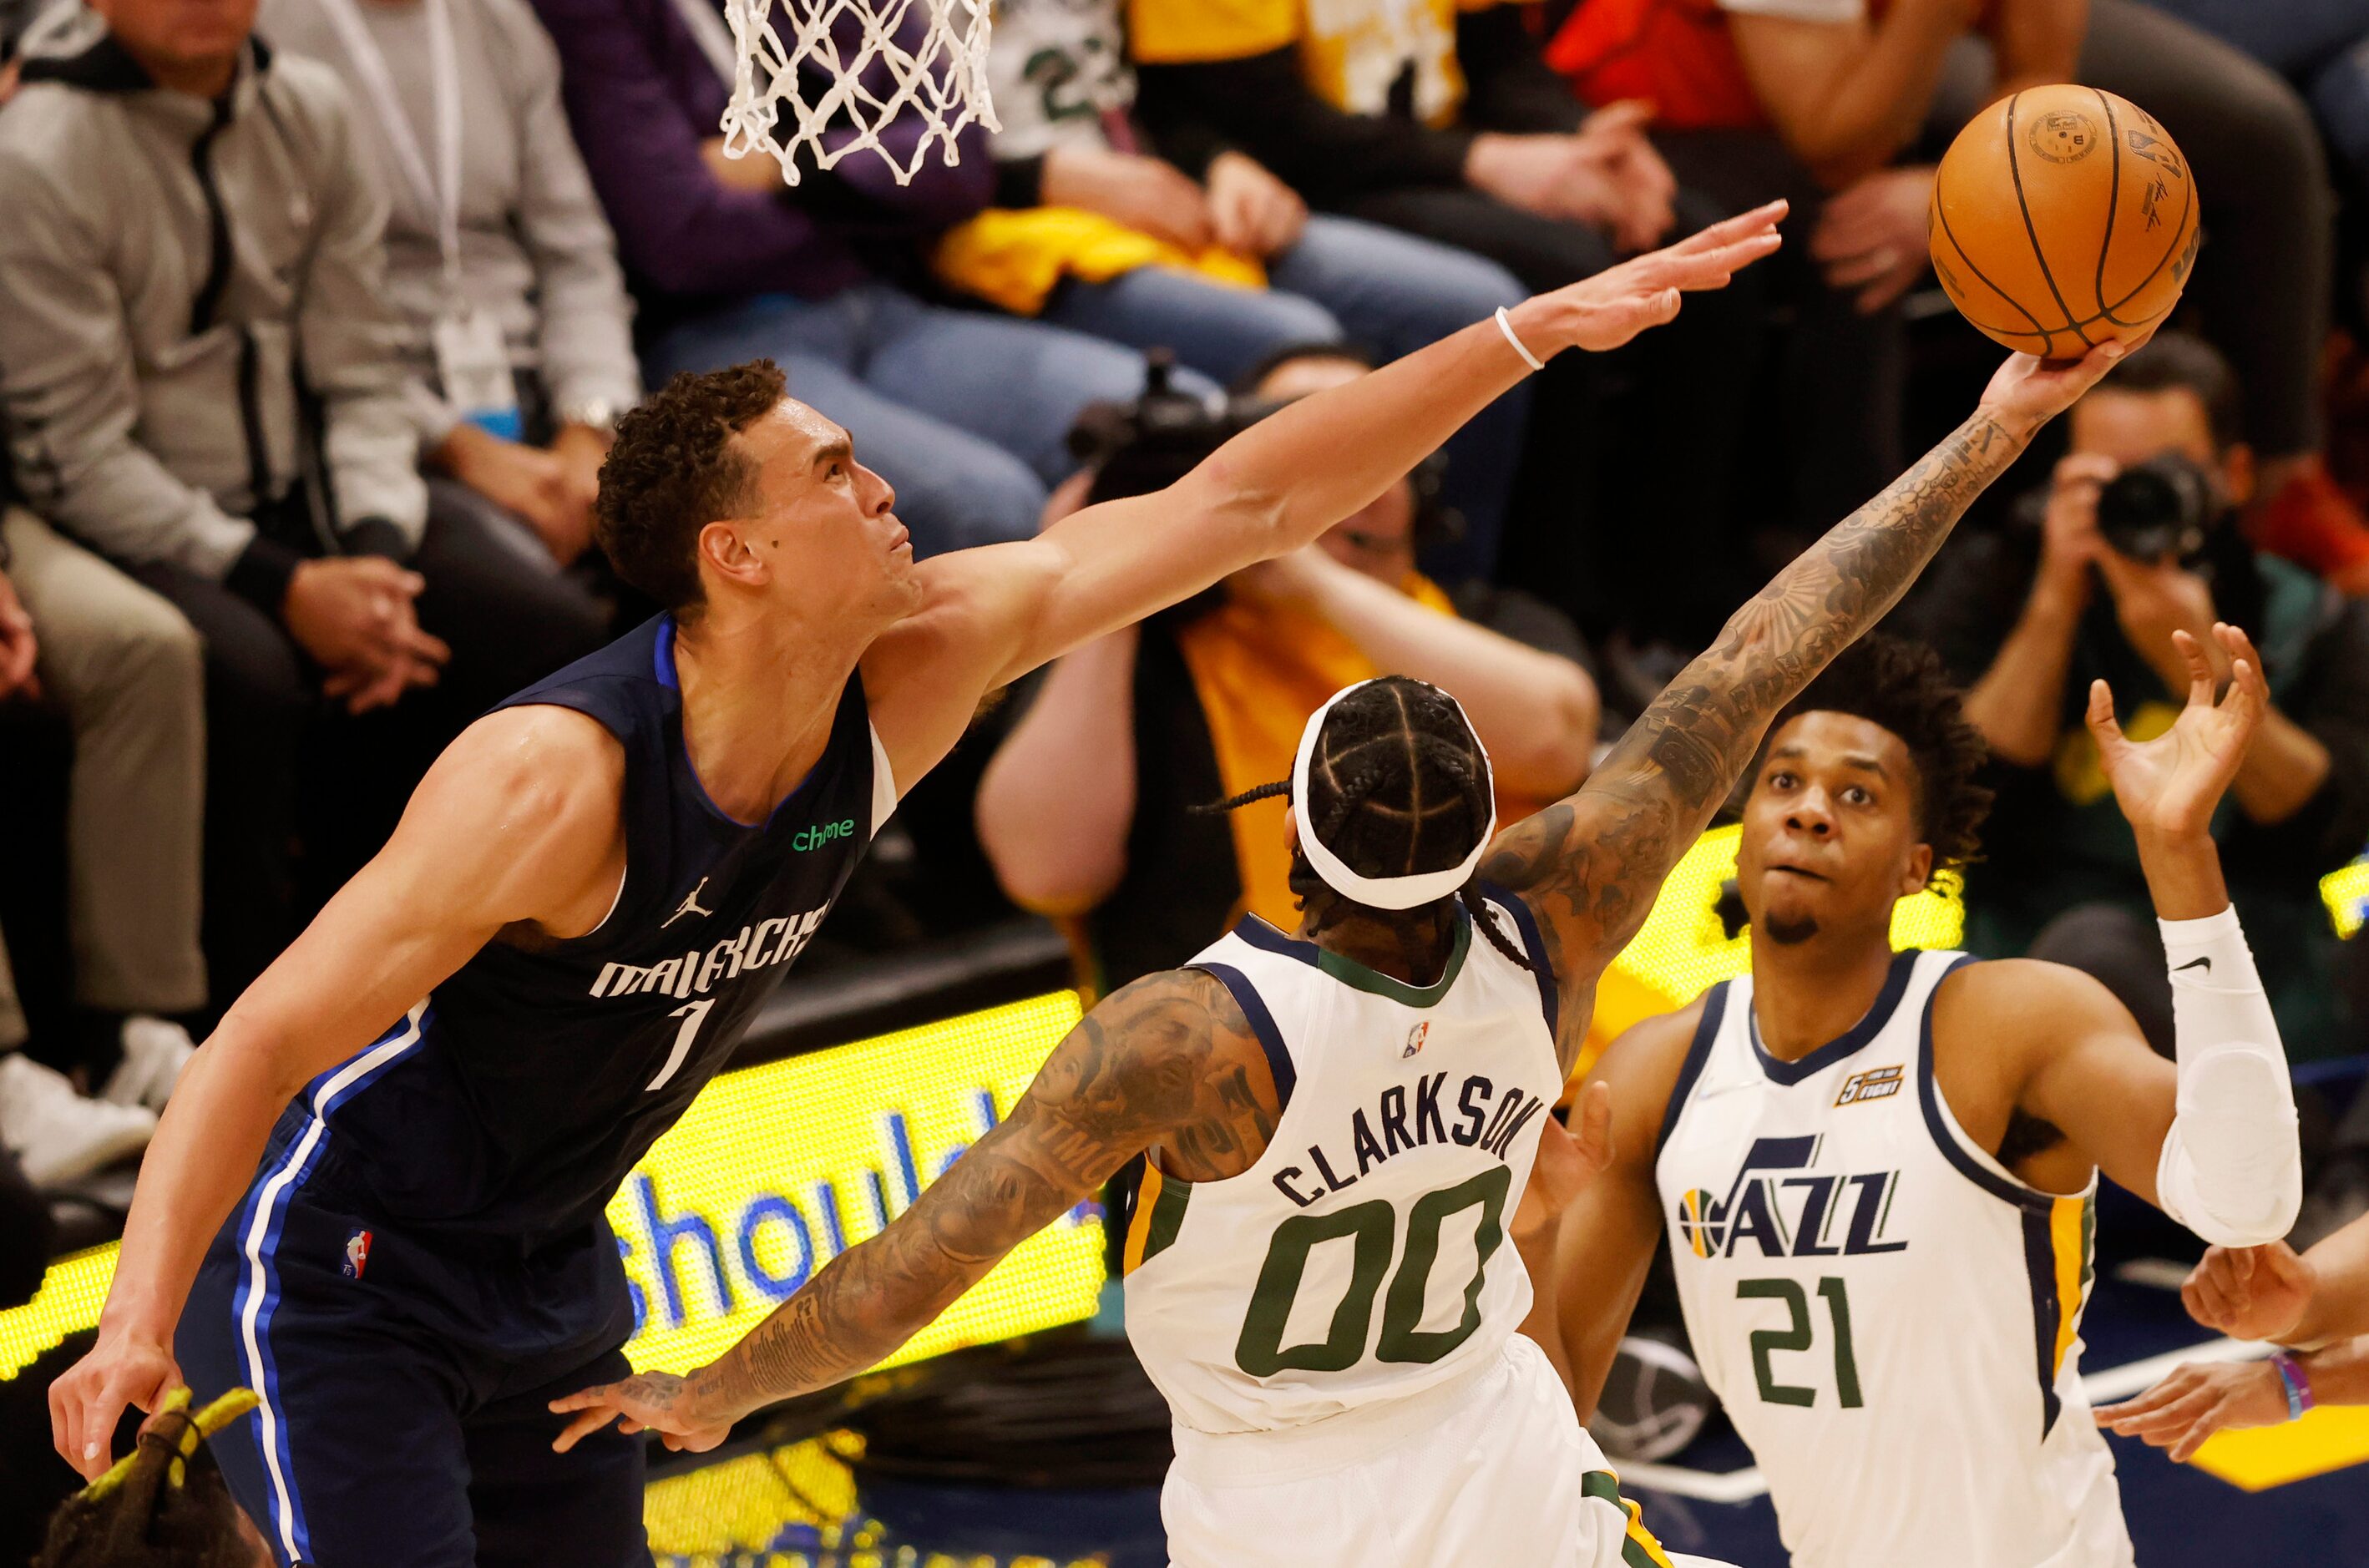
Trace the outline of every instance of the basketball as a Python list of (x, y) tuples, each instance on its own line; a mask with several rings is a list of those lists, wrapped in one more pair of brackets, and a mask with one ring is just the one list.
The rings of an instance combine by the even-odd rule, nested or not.
[(2103, 341), (2136, 339), (2174, 307), (2194, 264), (2200, 235), (2198, 197), (2187, 161), (2162, 125), (2145, 110), (2110, 92), (2063, 83), (2026, 90), (1997, 103), (1968, 124), (1951, 144), (1936, 175), (1928, 237), (1933, 263), (1947, 295), (1970, 323), (2000, 344), (2048, 359), (2074, 359)]

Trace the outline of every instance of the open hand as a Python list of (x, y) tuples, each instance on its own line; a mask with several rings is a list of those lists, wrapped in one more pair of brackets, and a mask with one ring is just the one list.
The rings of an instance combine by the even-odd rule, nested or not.
[(2137, 833), (2178, 837), (2204, 833), (2271, 703), (2259, 656), (2242, 630), (2216, 622), (2212, 634), (2230, 658), (2232, 680), (2227, 692), (2215, 704), (2213, 669), (2197, 639), (2185, 631), (2173, 632), (2171, 640), (2188, 667), (2190, 688), (2187, 704), (2171, 728), (2150, 741), (2134, 744), (2124, 736), (2115, 716), (2112, 692), (2104, 680), (2093, 681), (2086, 719), (2098, 746), (2100, 765), (2127, 819)]
[(2190, 1459), (2208, 1437), (2224, 1429), (2276, 1425), (2289, 1419), (2283, 1383), (2270, 1361), (2182, 1365), (2153, 1389), (2131, 1401), (2095, 1411), (2097, 1423), (2123, 1436), (2136, 1436), (2151, 1446), (2169, 1450), (2169, 1457), (2178, 1463)]
[(551, 1402), (548, 1408), (558, 1413), (578, 1413), (554, 1442), (554, 1451), (566, 1453), (585, 1437), (616, 1420), (622, 1432), (630, 1435), (647, 1429), (660, 1432), (669, 1449), (701, 1453), (717, 1447), (729, 1433), (734, 1417), (707, 1413), (685, 1378), (667, 1373), (647, 1373), (610, 1384), (592, 1387)]
[(1782, 242), (1777, 227), (1789, 208), (1780, 200), (1708, 227), (1677, 244), (1634, 258), (1579, 282), (1526, 303), (1513, 313), (1517, 332), (1541, 356), (1569, 346), (1601, 351), (1619, 347), (1650, 327), (1668, 322), (1677, 315), (1685, 292), (1723, 288), (1737, 270), (1776, 251)]
[(2311, 1300), (2318, 1278), (2316, 1267), (2282, 1241), (2250, 1248), (2212, 1247), (2182, 1285), (2182, 1301), (2194, 1321), (2237, 1339), (2284, 1342), (2295, 1332)]

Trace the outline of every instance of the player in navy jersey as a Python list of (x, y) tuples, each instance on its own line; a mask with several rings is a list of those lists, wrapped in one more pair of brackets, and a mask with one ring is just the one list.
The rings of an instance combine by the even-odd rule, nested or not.
[(283, 1563), (442, 1565), (643, 1562), (640, 1442), (612, 1433), (556, 1455), (554, 1394), (624, 1375), (632, 1312), (604, 1206), (628, 1170), (728, 1058), (745, 1024), (813, 933), (896, 796), (947, 753), (988, 692), (1056, 657), (1317, 535), (1371, 499), (1551, 351), (1614, 348), (1776, 246), (1774, 205), (1486, 322), (1256, 425), (1168, 490), (1083, 509), (1035, 539), (914, 563), (888, 487), (767, 363), (678, 380), (624, 420), (602, 475), (599, 536), (616, 570), (669, 612), (480, 718), (433, 765), (388, 844), (228, 1013), (187, 1071), (148, 1155), (95, 1349), (51, 1390), (56, 1446), (86, 1475), (100, 1473), (126, 1403), (151, 1410), (186, 1373), (201, 1392), (252, 1382), (264, 1400), (246, 1442), (223, 1435), (223, 1470)]

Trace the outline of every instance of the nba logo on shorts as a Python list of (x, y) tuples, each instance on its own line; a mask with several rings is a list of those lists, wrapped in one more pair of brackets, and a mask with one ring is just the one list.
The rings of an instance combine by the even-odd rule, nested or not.
[(357, 1279), (362, 1277), (366, 1267), (372, 1241), (372, 1232), (366, 1230), (355, 1230), (349, 1236), (345, 1248), (345, 1258), (341, 1271), (346, 1277)]
[(1427, 1036), (1429, 1021), (1425, 1020), (1419, 1023), (1411, 1029), (1402, 1054), (1402, 1059), (1412, 1058), (1422, 1049)]

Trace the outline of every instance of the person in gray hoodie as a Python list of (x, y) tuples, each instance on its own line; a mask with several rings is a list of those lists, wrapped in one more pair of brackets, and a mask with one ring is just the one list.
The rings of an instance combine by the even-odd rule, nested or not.
[(384, 196), (371, 177), (333, 71), (251, 38), (257, 0), (97, 0), (45, 13), (25, 39), (21, 86), (0, 115), (0, 394), (15, 480), (31, 509), (172, 601), (205, 639), (209, 732), (206, 941), (215, 995), (235, 995), (294, 932), (297, 743), (325, 704), (372, 716), (343, 726), (328, 752), (342, 760), (308, 835), (324, 884), (374, 849), (427, 760), (478, 710), (594, 647), (606, 628), (599, 602), (565, 578), (525, 571), (478, 513), (432, 507), (420, 474), (398, 323), (383, 294)]
[[(490, 509), (541, 570), (572, 564), (590, 544), (592, 497), (616, 418), (641, 397), (632, 315), (612, 235), (589, 180), (560, 100), (558, 54), (525, 0), (262, 0), (258, 31), (274, 47), (331, 64), (350, 89), (356, 143), (371, 158), (393, 200), (386, 233), (386, 295), (399, 315), (422, 457), (437, 503)], [(479, 320), (502, 346), (482, 389), (444, 361), (453, 327)]]

